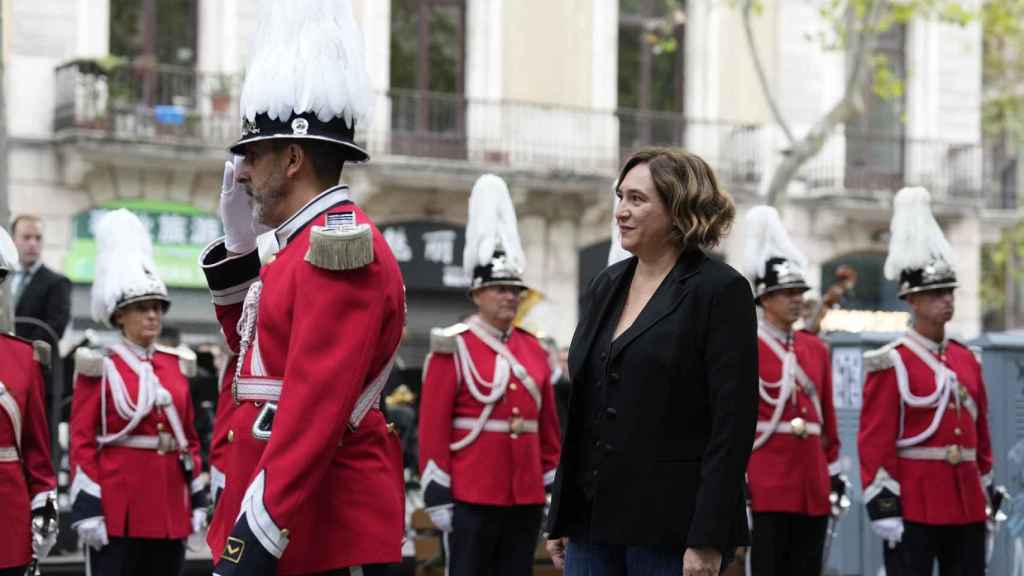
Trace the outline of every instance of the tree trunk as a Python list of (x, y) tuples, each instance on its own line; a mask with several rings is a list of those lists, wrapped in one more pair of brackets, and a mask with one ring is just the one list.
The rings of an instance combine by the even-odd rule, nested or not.
[(802, 138), (796, 139), (782, 114), (768, 81), (753, 34), (751, 23), (753, 0), (745, 0), (741, 12), (747, 43), (757, 74), (758, 81), (776, 122), (786, 137), (789, 146), (783, 152), (784, 158), (772, 174), (767, 194), (767, 204), (781, 208), (784, 203), (789, 185), (804, 165), (821, 151), (830, 136), (838, 126), (859, 114), (863, 108), (862, 94), (867, 75), (871, 55), (877, 39), (879, 24), (888, 0), (875, 0), (871, 2), (862, 17), (851, 24), (850, 35), (847, 82), (842, 96), (822, 118)]

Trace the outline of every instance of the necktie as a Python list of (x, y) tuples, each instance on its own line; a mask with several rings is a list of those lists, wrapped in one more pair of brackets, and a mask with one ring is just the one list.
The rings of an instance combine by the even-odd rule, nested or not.
[(28, 272), (24, 270), (20, 270), (16, 272), (13, 290), (13, 299), (14, 307), (18, 307), (17, 306), (23, 293), (28, 280)]

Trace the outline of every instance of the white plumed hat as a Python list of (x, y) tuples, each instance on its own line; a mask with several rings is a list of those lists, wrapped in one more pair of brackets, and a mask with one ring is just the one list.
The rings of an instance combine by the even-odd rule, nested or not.
[(95, 232), (96, 249), (95, 278), (92, 288), (92, 316), (95, 321), (112, 326), (112, 316), (117, 309), (132, 303), (151, 300), (161, 301), (165, 312), (170, 304), (166, 286), (157, 275), (150, 234), (137, 216), (125, 209), (118, 209), (104, 215), (97, 224)]
[(521, 245), (514, 205), (507, 186), (503, 179), (493, 174), (485, 174), (478, 179), (472, 190), (469, 201), (466, 240), (463, 257), (463, 267), (471, 279), (471, 290), (493, 285), (505, 285), (527, 287), (521, 279), (525, 265), (525, 257)]
[(915, 292), (958, 287), (958, 283), (953, 265), (953, 252), (931, 210), (929, 193), (924, 187), (908, 187), (900, 190), (895, 197), (890, 232), (890, 243), (888, 256), (884, 266), (885, 277), (890, 280), (898, 280), (900, 298)]
[(750, 209), (745, 216), (744, 229), (746, 242), (745, 249), (744, 271), (754, 284), (755, 299), (774, 291), (794, 288), (806, 290), (810, 288), (805, 279), (807, 263), (805, 256), (794, 244), (788, 234), (776, 209), (765, 204)]
[(246, 144), (263, 140), (285, 138), (327, 141), (340, 145), (347, 160), (361, 162), (370, 159), (365, 150), (354, 143), (355, 127), (368, 119), (372, 103), (362, 35), (354, 19), (351, 0), (263, 0), (261, 15), (252, 47), (252, 53), (241, 95), (242, 136), (231, 148), (232, 153), (240, 154)]
[(5, 229), (0, 228), (0, 285), (4, 282), (8, 274), (14, 270), (15, 263), (18, 261), (18, 257), (16, 248), (11, 237)]

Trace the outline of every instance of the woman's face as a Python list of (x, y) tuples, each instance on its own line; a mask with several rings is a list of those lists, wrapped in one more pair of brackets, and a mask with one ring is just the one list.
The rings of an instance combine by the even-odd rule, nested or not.
[(137, 345), (147, 347), (151, 345), (159, 335), (161, 331), (163, 308), (162, 302), (158, 300), (147, 300), (127, 305), (116, 312), (114, 318), (115, 325), (119, 325), (125, 338)]
[(619, 228), (622, 247), (629, 252), (637, 255), (660, 250), (671, 241), (673, 226), (672, 218), (667, 206), (663, 203), (655, 188), (648, 164), (642, 163), (632, 168), (621, 181), (616, 194), (620, 200), (615, 213), (615, 219)]

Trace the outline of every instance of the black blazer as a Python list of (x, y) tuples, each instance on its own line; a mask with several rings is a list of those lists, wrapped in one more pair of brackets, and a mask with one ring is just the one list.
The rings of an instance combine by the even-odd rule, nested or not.
[[(29, 284), (23, 288), (15, 310), (15, 316), (36, 318), (46, 323), (56, 333), (57, 337), (61, 337), (70, 319), (70, 299), (71, 285), (68, 278), (51, 270), (43, 264), (31, 278)], [(43, 329), (24, 323), (17, 323), (15, 332), (18, 336), (32, 340), (41, 340), (52, 343), (50, 338)]]
[[(748, 541), (744, 491), (745, 473), (755, 433), (758, 377), (756, 317), (749, 281), (727, 265), (707, 257), (702, 251), (685, 252), (629, 330), (614, 343), (607, 373), (609, 387), (616, 387), (602, 430), (610, 446), (600, 466), (590, 513), (589, 536), (598, 542), (678, 549), (712, 547), (728, 554)], [(571, 344), (569, 362), (573, 385), (568, 426), (554, 488), (547, 528), (551, 538), (562, 536), (586, 514), (584, 497), (575, 482), (580, 447), (581, 388), (595, 384), (582, 380), (588, 355), (617, 285), (627, 290), (638, 261), (632, 258), (607, 268), (593, 280), (584, 295), (579, 322)]]

